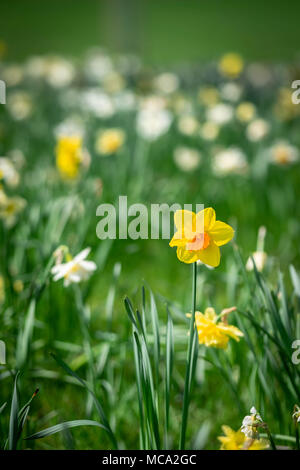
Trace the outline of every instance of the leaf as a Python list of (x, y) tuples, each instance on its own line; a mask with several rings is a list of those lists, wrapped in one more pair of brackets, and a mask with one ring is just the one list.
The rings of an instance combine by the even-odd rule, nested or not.
[(19, 405), (19, 401), (17, 383), (19, 375), (18, 371), (15, 377), (13, 391), (11, 407), (9, 426), (9, 431), (8, 442), (9, 450), (15, 450), (17, 446), (18, 438), (18, 421)]
[(25, 440), (31, 440), (43, 438), (54, 434), (63, 431), (63, 430), (77, 427), (82, 426), (95, 426), (99, 427), (103, 429), (107, 429), (103, 425), (95, 421), (89, 420), (72, 420), (74, 421), (69, 421), (61, 423), (60, 423), (33, 434), (25, 438)]
[(104, 426), (103, 427), (108, 433), (115, 448), (118, 447), (116, 438), (110, 426), (107, 418), (101, 405), (94, 392), (89, 387), (85, 381), (79, 376), (59, 357), (52, 353), (51, 355), (54, 359), (67, 373), (67, 374), (72, 376), (91, 394), (95, 404), (96, 408)]

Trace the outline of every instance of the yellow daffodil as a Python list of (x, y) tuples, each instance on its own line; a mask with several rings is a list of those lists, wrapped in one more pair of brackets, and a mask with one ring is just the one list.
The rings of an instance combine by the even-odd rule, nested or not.
[(219, 69), (222, 74), (223, 75), (230, 78), (235, 78), (239, 76), (242, 71), (244, 67), (244, 63), (242, 58), (239, 54), (235, 53), (226, 53), (221, 59), (219, 63)]
[(123, 144), (125, 139), (125, 133), (120, 129), (109, 129), (104, 131), (99, 134), (96, 140), (96, 151), (101, 154), (106, 156), (117, 152)]
[(268, 441), (265, 439), (249, 439), (240, 431), (242, 430), (235, 431), (228, 426), (224, 425), (222, 429), (224, 436), (219, 436), (218, 439), (221, 443), (220, 450), (263, 450), (269, 447)]
[(63, 136), (59, 138), (58, 143), (56, 149), (56, 164), (59, 171), (62, 177), (68, 179), (74, 179), (78, 176), (80, 164), (82, 160), (82, 138), (75, 136)]
[[(204, 314), (198, 311), (195, 312), (195, 322), (198, 334), (199, 344), (203, 344), (208, 347), (213, 347), (222, 349), (226, 349), (230, 337), (239, 342), (239, 337), (243, 337), (243, 333), (236, 327), (227, 323), (227, 316), (231, 311), (235, 310), (235, 306), (229, 309), (224, 309), (218, 317), (213, 308), (210, 307), (205, 309)], [(186, 315), (189, 317), (192, 315), (188, 314)], [(220, 317), (221, 321), (217, 322)]]
[(180, 261), (187, 263), (192, 263), (199, 260), (205, 264), (216, 268), (220, 263), (220, 249), (219, 247), (227, 243), (233, 238), (234, 232), (232, 227), (223, 222), (216, 220), (215, 210), (211, 208), (207, 208), (196, 214), (193, 212), (185, 210), (177, 210), (174, 216), (174, 219), (177, 230), (170, 242), (171, 247), (177, 246), (177, 256)]
[(244, 123), (250, 122), (254, 117), (256, 112), (256, 109), (253, 103), (245, 101), (239, 104), (236, 109), (236, 116), (238, 120)]

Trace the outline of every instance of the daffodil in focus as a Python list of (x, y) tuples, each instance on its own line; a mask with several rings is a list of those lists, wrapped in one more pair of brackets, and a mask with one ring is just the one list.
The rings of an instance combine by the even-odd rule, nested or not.
[(113, 154), (117, 152), (122, 146), (124, 144), (125, 136), (124, 132), (120, 129), (107, 129), (107, 130), (100, 132), (97, 137), (95, 147), (97, 152), (105, 156)]
[(244, 66), (244, 63), (242, 58), (239, 54), (235, 53), (226, 53), (221, 59), (219, 63), (219, 69), (220, 73), (226, 77), (231, 78), (235, 78), (239, 76), (243, 70)]
[(59, 171), (62, 177), (68, 179), (76, 179), (79, 173), (79, 169), (83, 158), (82, 147), (82, 138), (75, 136), (59, 136), (56, 151), (56, 164)]
[(220, 246), (224, 245), (230, 241), (234, 235), (234, 231), (231, 226), (223, 222), (216, 220), (216, 215), (213, 208), (207, 208), (197, 213), (185, 210), (177, 210), (174, 215), (174, 220), (177, 230), (170, 242), (171, 247), (177, 246), (177, 256), (180, 261), (190, 264), (199, 260), (205, 264), (216, 268), (220, 263)]
[(254, 439), (259, 439), (259, 428), (263, 426), (264, 424), (262, 419), (260, 415), (257, 411), (254, 406), (250, 409), (250, 415), (245, 416), (242, 423), (241, 431), (247, 438)]
[[(89, 254), (91, 249), (87, 248), (83, 250), (73, 258), (66, 247), (62, 247), (65, 249), (57, 249), (54, 255), (58, 263), (52, 268), (51, 272), (53, 275), (53, 280), (57, 281), (64, 278), (64, 286), (66, 287), (73, 283), (78, 283), (89, 278), (91, 274), (95, 271), (97, 267), (95, 263), (86, 259)], [(67, 259), (65, 263), (61, 263), (62, 259), (63, 258)]]
[(293, 412), (292, 417), (295, 422), (296, 423), (300, 423), (300, 407), (296, 404), (295, 406), (294, 404), (294, 408)]
[(221, 443), (220, 450), (264, 450), (268, 448), (270, 443), (265, 439), (249, 439), (240, 431), (242, 430), (235, 431), (227, 425), (222, 426), (222, 430), (224, 434), (223, 436), (219, 436), (218, 439)]
[[(199, 344), (203, 344), (208, 347), (213, 347), (226, 350), (230, 337), (238, 342), (240, 337), (243, 337), (243, 333), (236, 327), (227, 323), (227, 316), (231, 311), (235, 310), (235, 307), (228, 309), (224, 309), (218, 317), (213, 308), (210, 307), (205, 309), (204, 314), (197, 311), (195, 313), (195, 322), (198, 334)], [(190, 318), (190, 313), (186, 315)]]

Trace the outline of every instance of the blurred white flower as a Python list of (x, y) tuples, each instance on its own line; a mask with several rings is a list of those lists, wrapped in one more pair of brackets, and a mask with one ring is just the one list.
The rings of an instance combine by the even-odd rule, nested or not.
[(8, 158), (4, 157), (0, 157), (0, 181), (3, 181), (2, 180), (10, 186), (17, 186), (19, 182), (19, 174), (16, 170), (12, 162)]
[(183, 114), (183, 115), (179, 117), (177, 125), (178, 129), (182, 134), (192, 136), (190, 135), (195, 135), (199, 127), (199, 123), (195, 117), (191, 114)]
[(174, 160), (177, 166), (183, 171), (188, 172), (192, 171), (198, 167), (200, 162), (201, 162), (201, 155), (199, 151), (195, 149), (187, 147), (177, 147), (174, 152)]
[(232, 120), (233, 116), (233, 109), (231, 105), (223, 103), (219, 103), (212, 107), (207, 109), (206, 114), (207, 120), (215, 123), (220, 125), (225, 124)]
[(241, 432), (243, 432), (247, 438), (254, 439), (259, 439), (259, 433), (258, 429), (261, 424), (263, 424), (262, 418), (261, 417), (254, 407), (253, 406), (250, 410), (250, 415), (245, 416), (242, 423)]
[(35, 79), (39, 79), (44, 77), (46, 69), (46, 57), (36, 56), (31, 56), (27, 61), (25, 65), (25, 72), (28, 77)]
[(8, 152), (9, 159), (17, 170), (22, 169), (26, 162), (24, 154), (21, 149), (17, 148), (15, 149), (13, 149)]
[(204, 139), (210, 141), (216, 139), (219, 133), (219, 127), (216, 123), (207, 121), (208, 122), (203, 123), (203, 124), (200, 129), (200, 136)]
[(265, 265), (267, 259), (267, 255), (265, 252), (261, 251), (256, 251), (251, 255), (253, 256), (249, 257), (246, 263), (246, 267), (247, 271), (252, 271), (254, 268), (252, 257), (254, 259), (255, 265), (258, 271), (261, 272), (263, 269)]
[(286, 165), (294, 163), (299, 160), (299, 153), (298, 148), (292, 145), (288, 142), (284, 140), (276, 142), (270, 149), (270, 157), (272, 162), (281, 165)]
[(241, 86), (234, 82), (226, 82), (221, 88), (220, 93), (222, 98), (229, 101), (233, 102), (237, 102), (240, 98), (242, 93), (242, 89)]
[(87, 59), (84, 66), (84, 70), (87, 77), (91, 80), (98, 82), (102, 80), (105, 77), (113, 71), (113, 65), (111, 60), (108, 56), (101, 52), (97, 51), (92, 51), (92, 52)]
[(7, 227), (12, 227), (16, 222), (18, 213), (24, 209), (26, 205), (26, 200), (22, 198), (17, 196), (13, 197), (8, 197), (1, 188), (0, 191), (0, 219), (2, 219)]
[(26, 75), (34, 79), (43, 79), (50, 85), (55, 88), (60, 88), (64, 87), (69, 86), (74, 79), (76, 71), (74, 65), (68, 60), (60, 56), (50, 55), (44, 57), (38, 56), (31, 57), (26, 63), (25, 68)]
[(92, 112), (96, 117), (103, 118), (108, 118), (112, 117), (115, 112), (115, 108), (112, 99), (105, 93), (99, 89), (95, 88), (91, 88), (82, 93), (81, 100), (81, 104), (84, 111)]
[(85, 260), (90, 252), (91, 248), (86, 248), (74, 257), (65, 263), (57, 264), (50, 270), (53, 275), (53, 280), (57, 281), (63, 278), (65, 287), (69, 286), (72, 283), (78, 283), (83, 280), (87, 280), (90, 276), (97, 268), (96, 264), (92, 261)]
[(256, 119), (251, 122), (248, 125), (246, 129), (246, 135), (247, 137), (250, 141), (255, 142), (259, 141), (265, 137), (268, 133), (270, 129), (270, 126), (268, 122), (263, 119)]
[(10, 113), (15, 120), (21, 120), (25, 119), (29, 117), (32, 111), (32, 99), (30, 94), (26, 92), (22, 91), (16, 91), (9, 94), (7, 101), (7, 106)]
[(172, 121), (172, 116), (171, 112), (165, 109), (158, 109), (156, 110), (152, 109), (142, 109), (137, 116), (136, 126), (138, 134), (147, 140), (151, 141), (155, 140), (168, 131)]
[(18, 85), (22, 81), (24, 76), (24, 72), (23, 68), (19, 65), (15, 64), (10, 64), (12, 65), (8, 65), (2, 70), (1, 77), (3, 79), (7, 86), (14, 86)]
[(258, 87), (262, 87), (268, 85), (269, 81), (270, 83), (272, 79), (272, 74), (270, 69), (262, 64), (257, 63), (253, 63), (248, 65), (246, 72), (247, 77), (253, 86)]
[(213, 170), (217, 176), (222, 176), (233, 173), (234, 174), (245, 174), (248, 169), (248, 165), (246, 157), (242, 150), (238, 148), (233, 147), (226, 150), (223, 150), (217, 153), (213, 158), (213, 164), (212, 166)]
[(178, 89), (179, 85), (179, 79), (175, 74), (171, 73), (163, 73), (159, 75), (154, 79), (154, 86), (158, 92), (160, 92), (164, 94), (169, 94), (173, 93)]
[(54, 135), (55, 135), (57, 139), (61, 137), (69, 137), (76, 136), (82, 138), (84, 135), (84, 126), (82, 121), (80, 117), (78, 116), (70, 116), (70, 117), (66, 119), (59, 124), (54, 128)]
[(65, 87), (71, 84), (75, 76), (75, 68), (71, 62), (61, 57), (49, 57), (46, 62), (45, 75), (45, 79), (52, 87), (57, 88)]

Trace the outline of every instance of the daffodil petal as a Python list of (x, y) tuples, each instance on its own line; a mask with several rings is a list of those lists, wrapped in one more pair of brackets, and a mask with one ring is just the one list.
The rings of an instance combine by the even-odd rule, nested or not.
[(185, 238), (190, 239), (194, 237), (196, 232), (196, 215), (194, 212), (186, 210), (179, 210), (175, 212), (174, 217), (174, 221), (178, 232), (180, 236), (180, 238)]
[(197, 213), (196, 217), (197, 231), (202, 232), (204, 231), (207, 232), (212, 228), (215, 223), (216, 219), (216, 214), (214, 209), (210, 207), (209, 207)]
[(234, 235), (234, 231), (232, 227), (229, 225), (225, 223), (217, 220), (209, 231), (209, 236), (212, 238), (216, 245), (221, 246), (227, 243), (232, 239)]
[(169, 241), (169, 246), (171, 247), (180, 246), (184, 246), (188, 243), (188, 239), (184, 238), (181, 238), (181, 234), (182, 235), (178, 230), (174, 235), (170, 242)]
[(198, 259), (205, 264), (206, 264), (213, 267), (217, 267), (220, 263), (220, 250), (218, 246), (212, 241), (211, 242), (207, 248), (196, 252), (198, 256), (197, 259)]
[(185, 263), (189, 264), (197, 261), (198, 258), (197, 255), (200, 252), (195, 251), (187, 250), (183, 247), (178, 246), (177, 249), (177, 256), (179, 260)]

